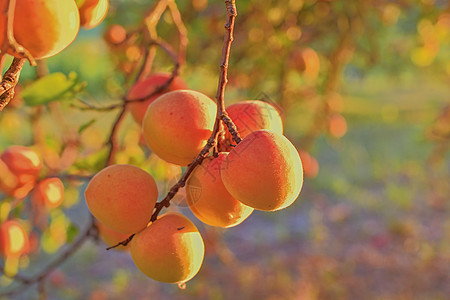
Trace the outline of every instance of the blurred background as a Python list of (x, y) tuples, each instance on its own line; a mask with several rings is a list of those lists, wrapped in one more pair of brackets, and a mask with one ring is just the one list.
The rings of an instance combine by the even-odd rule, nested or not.
[[(266, 100), (276, 106), (283, 115), (286, 136), (299, 148), (305, 171), (305, 182), (299, 198), (290, 208), (274, 213), (255, 212), (238, 227), (225, 230), (206, 226), (196, 219), (183, 204), (182, 192), (170, 209), (183, 212), (196, 223), (206, 242), (205, 262), (198, 275), (184, 286), (164, 284), (149, 279), (139, 272), (126, 251), (106, 251), (103, 242), (88, 242), (49, 277), (47, 291), (49, 299), (300, 299), (450, 299), (450, 155), (450, 2), (439, 0), (359, 0), (291, 0), (275, 1), (237, 0), (238, 14), (232, 48), (226, 99), (227, 104), (250, 99)], [(120, 102), (142, 57), (139, 40), (120, 46), (109, 45), (103, 37), (112, 24), (120, 24), (129, 34), (138, 26), (155, 1), (111, 0), (108, 16), (100, 26), (91, 30), (82, 30), (74, 43), (61, 53), (46, 61), (49, 72), (61, 72), (85, 86), (83, 92), (53, 104), (37, 107), (21, 104), (20, 96), (0, 114), (0, 150), (12, 145), (33, 145), (43, 153), (46, 164), (51, 167), (61, 149), (76, 141), (77, 162), (67, 167), (68, 172), (96, 172), (103, 166), (105, 153), (104, 143), (117, 112), (84, 110), (83, 102), (100, 107)], [(190, 88), (214, 97), (216, 93), (225, 19), (224, 1), (191, 0), (177, 1), (189, 40), (185, 64), (179, 72)], [(32, 275), (69, 244), (89, 221), (89, 214), (83, 198), (85, 183), (67, 183), (63, 206), (51, 212), (41, 229), (30, 222), (28, 205), (24, 204), (11, 210), (10, 199), (0, 195), (0, 219), (11, 213), (22, 219), (27, 229), (35, 237), (36, 251), (22, 258), (16, 271)], [(139, 165), (156, 177), (164, 194), (183, 170), (163, 162), (139, 145), (139, 127), (128, 115), (119, 133), (121, 148), (115, 162)], [(164, 13), (157, 27), (158, 35), (176, 48), (180, 40), (170, 13)], [(152, 71), (172, 71), (172, 60), (158, 48)], [(22, 74), (20, 88), (24, 88), (37, 78), (36, 69), (27, 65)], [(34, 287), (10, 299), (38, 299)], [(15, 284), (3, 276), (0, 280), (0, 292)]]

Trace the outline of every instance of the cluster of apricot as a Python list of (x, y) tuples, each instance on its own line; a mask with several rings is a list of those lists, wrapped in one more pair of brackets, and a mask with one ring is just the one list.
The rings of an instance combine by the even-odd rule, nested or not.
[[(109, 0), (83, 0), (75, 2), (75, 0), (16, 0), (16, 5), (14, 11), (14, 17), (12, 25), (12, 33), (15, 40), (28, 51), (36, 59), (41, 59), (53, 56), (60, 52), (73, 42), (77, 35), (81, 26), (87, 29), (92, 28), (100, 24), (106, 15), (109, 5)], [(6, 28), (4, 28), (6, 14), (2, 13), (0, 16), (0, 44), (3, 46)], [(13, 48), (9, 47), (7, 51), (10, 54), (17, 57), (21, 57), (21, 54), (15, 52)]]
[[(42, 163), (40, 157), (36, 152), (29, 148), (21, 146), (12, 146), (4, 150), (0, 157), (0, 191), (6, 195), (18, 199), (22, 199), (29, 195), (33, 206), (37, 209), (44, 209), (49, 210), (54, 208), (60, 206), (63, 200), (64, 188), (62, 181), (56, 177), (50, 177), (40, 180), (38, 178), (42, 168)], [(0, 228), (0, 254), (6, 257), (17, 257), (28, 252), (28, 236), (22, 225), (20, 220), (10, 219), (1, 223)]]
[[(219, 152), (205, 158), (201, 164), (195, 168), (186, 183), (186, 200), (191, 210), (198, 219), (208, 225), (228, 228), (242, 223), (254, 210), (275, 211), (289, 206), (297, 199), (303, 184), (303, 173), (301, 159), (295, 147), (283, 134), (282, 118), (276, 108), (268, 103), (257, 100), (238, 102), (228, 107), (227, 112), (235, 124), (242, 141), (234, 146), (230, 133), (221, 128)], [(123, 164), (106, 167), (93, 177), (85, 191), (86, 202), (93, 215), (105, 226), (123, 235), (134, 235), (129, 245), (132, 258), (138, 268), (149, 277), (164, 282), (178, 283), (190, 280), (200, 269), (204, 254), (204, 243), (196, 226), (180, 213), (172, 212), (161, 215), (156, 221), (150, 222), (158, 196), (157, 186), (152, 176), (139, 167)], [(170, 163), (187, 167), (204, 148), (213, 131), (217, 109), (215, 101), (200, 92), (189, 90), (183, 80), (177, 77), (171, 79), (170, 74), (157, 73), (138, 83), (129, 91), (128, 98), (131, 102), (127, 107), (136, 121), (142, 124), (142, 132), (148, 146), (153, 153)], [(154, 95), (145, 99), (150, 93)]]
[[(38, 153), (29, 147), (19, 146), (10, 146), (1, 153), (0, 158), (0, 192), (9, 197), (23, 201), (28, 195), (34, 212), (49, 212), (53, 209), (60, 207), (64, 199), (64, 185), (60, 178), (56, 177), (40, 176), (43, 172), (42, 161)], [(0, 223), (0, 254), (5, 257), (18, 257), (29, 252), (29, 237), (21, 219), (8, 218)], [(99, 228), (100, 236), (107, 244), (111, 235), (107, 228)]]

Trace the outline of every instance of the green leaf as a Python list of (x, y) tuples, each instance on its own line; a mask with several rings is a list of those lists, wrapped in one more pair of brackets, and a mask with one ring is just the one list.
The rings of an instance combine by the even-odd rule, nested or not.
[(26, 104), (30, 106), (42, 105), (54, 101), (59, 101), (71, 99), (86, 86), (86, 82), (81, 82), (76, 73), (72, 71), (67, 77), (64, 73), (57, 72), (38, 79), (24, 89), (21, 94)]
[(72, 243), (77, 236), (79, 232), (79, 228), (75, 225), (72, 223), (70, 223), (68, 227), (66, 233), (67, 231), (67, 243)]
[(84, 123), (83, 126), (82, 124), (78, 130), (79, 135), (80, 134), (89, 127), (96, 122), (96, 119), (93, 119), (91, 120), (86, 123)]

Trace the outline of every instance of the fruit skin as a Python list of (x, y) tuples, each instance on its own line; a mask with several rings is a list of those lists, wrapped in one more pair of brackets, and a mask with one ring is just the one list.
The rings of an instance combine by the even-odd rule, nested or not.
[[(160, 92), (150, 97), (143, 101), (131, 102), (127, 106), (133, 117), (138, 124), (142, 124), (145, 114), (150, 103), (151, 103), (160, 96), (168, 92), (178, 90), (187, 89), (188, 87), (184, 80), (179, 77), (175, 77), (170, 84)], [(171, 77), (171, 73), (154, 73), (148, 77), (134, 84), (130, 90), (127, 98), (130, 100), (143, 98), (153, 93), (157, 89), (161, 86), (165, 84)]]
[(220, 169), (223, 161), (229, 153), (219, 153), (218, 158), (212, 157), (206, 158), (193, 172), (187, 181), (186, 186), (186, 196), (188, 204), (191, 210), (197, 218), (208, 225), (228, 228), (235, 226), (241, 223), (252, 213), (254, 209), (243, 204), (231, 196), (223, 184), (220, 174)]
[(28, 252), (29, 248), (29, 241), (28, 236), (25, 231), (21, 224), (14, 220), (7, 220), (0, 225), (0, 254), (5, 257), (18, 257)]
[(85, 193), (86, 202), (91, 213), (102, 223), (114, 230), (126, 234), (134, 234), (146, 228), (152, 213), (158, 196), (158, 192), (156, 183), (152, 176), (143, 170), (135, 166), (129, 165), (112, 165), (104, 169), (98, 173), (92, 178), (87, 187)]
[[(268, 129), (279, 134), (283, 134), (283, 124), (281, 116), (275, 107), (269, 103), (258, 100), (249, 100), (236, 103), (226, 108), (227, 112), (233, 121), (237, 128), (241, 138), (245, 138), (250, 133), (257, 130)], [(229, 135), (228, 130), (227, 133)]]
[(136, 265), (144, 274), (153, 279), (164, 282), (172, 283), (185, 282), (193, 278), (198, 272), (202, 264), (205, 250), (203, 240), (195, 225), (186, 217), (179, 213), (174, 212), (170, 212), (160, 216), (154, 223), (153, 221), (146, 229), (135, 235), (131, 242), (130, 251), (133, 260)]
[(152, 151), (161, 158), (171, 163), (186, 166), (194, 159), (204, 146), (212, 133), (215, 120), (216, 110), (216, 105), (214, 101), (202, 93), (190, 90), (179, 90), (167, 93), (159, 97), (149, 105), (143, 121), (143, 134), (147, 144)]
[(80, 20), (80, 26), (86, 29), (91, 29), (99, 25), (103, 20), (106, 16), (109, 6), (109, 0), (85, 0), (79, 8)]
[(31, 200), (39, 206), (43, 206), (49, 209), (55, 208), (61, 205), (63, 201), (64, 197), (64, 186), (62, 182), (59, 178), (48, 178), (39, 182), (33, 191), (31, 195)]
[[(116, 231), (108, 227), (102, 223), (101, 222), (97, 222), (96, 224), (99, 231), (99, 235), (103, 242), (110, 247), (116, 245), (120, 242), (126, 240), (129, 236), (128, 234), (124, 234)], [(126, 246), (121, 245), (114, 248), (116, 250), (123, 250), (125, 251), (129, 249), (129, 244)]]
[(259, 210), (270, 211), (274, 211), (282, 209), (290, 205), (295, 201), (299, 194), (303, 184), (303, 175), (302, 164), (298, 152), (292, 144), (286, 137), (268, 130), (259, 130), (251, 133), (236, 146), (223, 161), (221, 168), (221, 177), (226, 188), (236, 199), (249, 206)]
[(40, 171), (42, 167), (42, 163), (41, 160), (36, 152), (24, 146), (11, 146), (4, 151), (0, 156), (0, 169), (1, 173), (0, 182), (0, 190), (10, 196), (17, 198), (24, 198), (32, 190), (36, 183)]
[[(55, 55), (71, 44), (78, 34), (80, 23), (80, 18), (77, 6), (74, 0), (16, 0), (16, 3), (13, 26), (13, 33), (14, 37), (19, 44), (26, 48), (35, 59), (43, 59)], [(5, 18), (5, 14), (0, 14), (0, 33), (5, 31), (3, 18)], [(17, 57), (21, 57), (16, 53), (14, 53), (9, 48), (8, 53)], [(0, 44), (3, 44), (4, 35), (0, 34)]]

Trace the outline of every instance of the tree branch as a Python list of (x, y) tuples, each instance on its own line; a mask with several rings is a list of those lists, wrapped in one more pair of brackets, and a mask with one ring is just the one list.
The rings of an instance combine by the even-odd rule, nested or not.
[(14, 89), (18, 82), (20, 74), (26, 60), (19, 58), (14, 58), (8, 70), (6, 71), (0, 84), (0, 110), (1, 112), (11, 100), (14, 96)]

